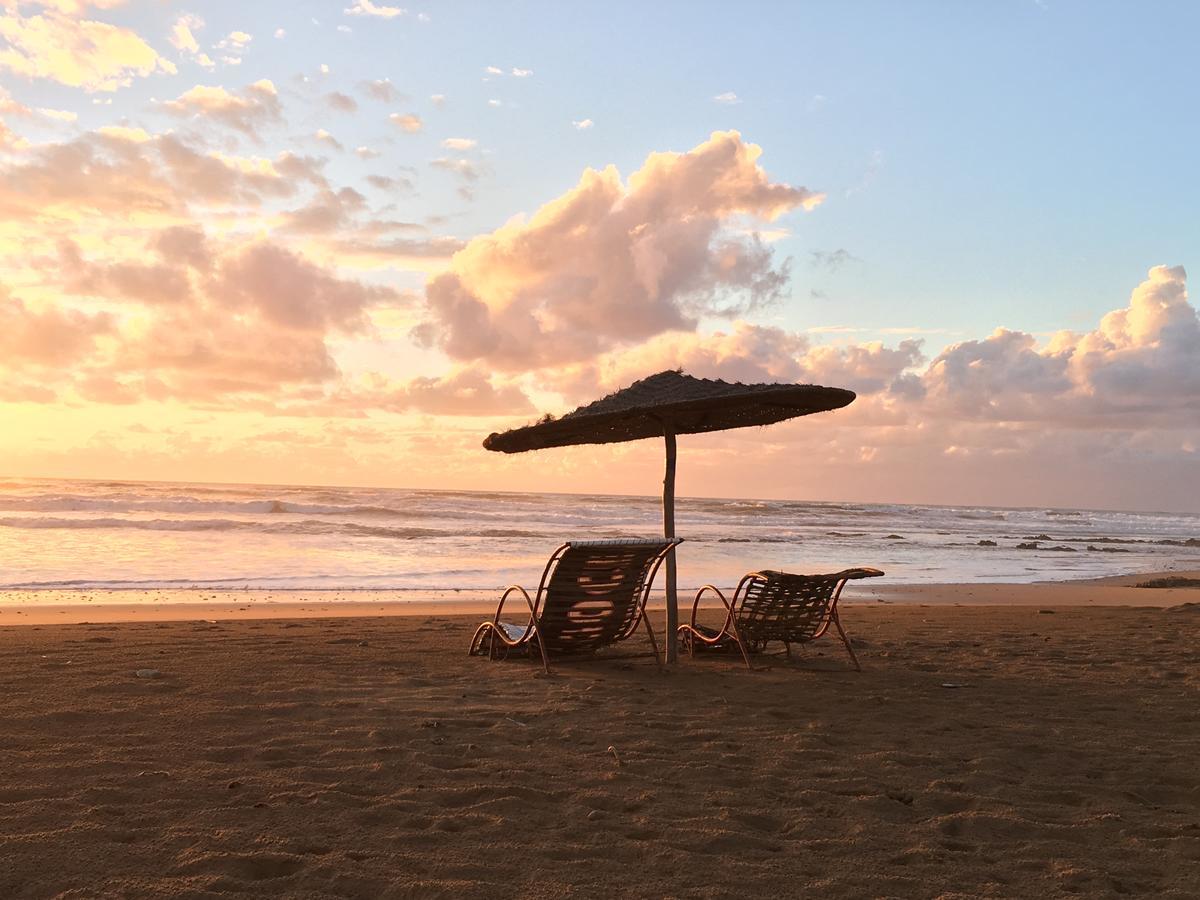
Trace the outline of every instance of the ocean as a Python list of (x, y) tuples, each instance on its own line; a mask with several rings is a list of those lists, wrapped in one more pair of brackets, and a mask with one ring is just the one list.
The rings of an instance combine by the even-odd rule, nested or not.
[[(0, 589), (125, 589), (129, 588), (406, 590), (490, 590), (515, 582), (535, 585), (548, 554), (564, 539), (656, 535), (662, 526), (658, 497), (353, 488), (19, 479), (0, 479)], [(677, 533), (686, 540), (679, 550), (680, 588), (691, 590), (707, 582), (732, 586), (744, 572), (767, 568), (815, 573), (864, 564), (885, 570), (891, 583), (1030, 582), (1200, 566), (1200, 515), (1072, 509), (1007, 509), (991, 507), (681, 498), (677, 502)]]

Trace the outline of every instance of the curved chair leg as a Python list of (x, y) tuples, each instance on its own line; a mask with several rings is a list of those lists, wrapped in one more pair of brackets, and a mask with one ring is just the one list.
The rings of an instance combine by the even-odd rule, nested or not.
[(544, 644), (542, 640), (540, 632), (534, 630), (534, 638), (537, 642), (544, 669), (545, 674), (550, 675), (551, 671), (547, 652)]
[(835, 613), (833, 617), (833, 622), (850, 657), (855, 667), (856, 671), (862, 672), (861, 666), (853, 650), (849, 639), (840, 622), (840, 618)]
[(662, 667), (662, 662), (655, 637), (648, 617), (643, 610), (642, 616), (642, 620), (645, 625), (652, 649), (656, 663), (661, 673)]

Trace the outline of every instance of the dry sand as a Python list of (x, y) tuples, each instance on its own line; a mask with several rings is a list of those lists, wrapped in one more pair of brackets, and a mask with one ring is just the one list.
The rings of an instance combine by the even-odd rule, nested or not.
[[(492, 662), (463, 656), (475, 618), (432, 616), (25, 625), (0, 630), (0, 897), (666, 897), (832, 896), (837, 897), (1200, 896), (1200, 665), (1200, 606), (1164, 609), (859, 604), (844, 612), (865, 670), (855, 674), (835, 640), (822, 640), (794, 661), (768, 657), (751, 673), (727, 657), (696, 658), (660, 675), (637, 638), (605, 659), (561, 664), (550, 678), (531, 660)], [(1200, 600), (1200, 591), (1175, 591), (1176, 603)]]

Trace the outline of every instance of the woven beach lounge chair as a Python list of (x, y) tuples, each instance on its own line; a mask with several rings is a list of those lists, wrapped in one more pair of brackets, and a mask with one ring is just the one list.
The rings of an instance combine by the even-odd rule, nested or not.
[[(546, 672), (550, 673), (550, 657), (589, 654), (630, 637), (640, 624), (644, 624), (656, 663), (661, 664), (658, 648), (645, 608), (651, 587), (662, 561), (680, 539), (657, 539), (571, 540), (555, 550), (546, 564), (534, 598), (521, 585), (510, 586), (502, 596), (493, 619), (481, 623), (472, 638), (469, 654), (501, 658), (515, 652), (537, 652)], [(520, 593), (528, 605), (528, 621), (520, 625), (501, 620), (506, 601), (513, 593)]]
[[(836, 629), (856, 669), (862, 670), (838, 615), (837, 603), (845, 584), (851, 580), (883, 576), (884, 572), (871, 568), (853, 568), (832, 574), (802, 575), (769, 570), (750, 573), (741, 578), (731, 602), (716, 586), (706, 585), (696, 595), (689, 624), (680, 625), (676, 634), (691, 656), (698, 650), (729, 650), (736, 646), (750, 669), (750, 654), (762, 652), (770, 641), (781, 641), (789, 658), (792, 645), (810, 642), (823, 636), (832, 624)], [(709, 590), (719, 596), (726, 610), (725, 624), (718, 630), (697, 624), (696, 618), (701, 599)]]

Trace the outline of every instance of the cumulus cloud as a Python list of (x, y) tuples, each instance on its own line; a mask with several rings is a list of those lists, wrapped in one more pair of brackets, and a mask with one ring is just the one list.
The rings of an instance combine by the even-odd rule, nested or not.
[(200, 151), (174, 134), (152, 135), (139, 128), (112, 126), (65, 143), (39, 146), (8, 166), (0, 167), (0, 217), (11, 222), (28, 221), (47, 228), (50, 222), (78, 223), (84, 215), (100, 217), (100, 225), (111, 226), (112, 216), (122, 221), (134, 216), (144, 219), (189, 217), (191, 206), (258, 206), (265, 197), (291, 197), (306, 185), (325, 186), (320, 161), (283, 153), (271, 159), (250, 159)]
[(444, 139), (441, 143), (442, 148), (458, 151), (463, 151), (472, 149), (476, 147), (478, 142), (474, 139), (453, 137)]
[(518, 386), (510, 384), (496, 386), (488, 375), (476, 369), (468, 368), (453, 371), (440, 377), (418, 377), (399, 385), (377, 376), (369, 386), (344, 398), (353, 406), (366, 406), (393, 412), (417, 411), (434, 415), (469, 416), (508, 415), (527, 415), (535, 411), (532, 403)]
[(19, 299), (0, 288), (0, 357), (8, 367), (30, 364), (45, 366), (69, 364), (85, 356), (94, 349), (97, 338), (111, 332), (113, 327), (112, 317), (105, 313), (91, 315), (75, 310), (52, 307), (41, 310), (31, 309)]
[(411, 114), (404, 114), (394, 113), (389, 116), (390, 120), (402, 130), (407, 133), (419, 133), (423, 128), (423, 122), (419, 115)]
[(571, 124), (575, 129), (580, 131), (590, 129), (594, 126), (594, 122), (589, 117), (581, 120), (573, 120)]
[(378, 189), (387, 191), (400, 190), (412, 190), (414, 186), (412, 181), (408, 178), (392, 176), (387, 176), (375, 174), (366, 175), (366, 180), (369, 184)]
[(241, 52), (250, 44), (253, 39), (252, 35), (243, 31), (236, 30), (229, 33), (226, 37), (216, 44), (217, 49), (225, 50), (231, 52)]
[(326, 96), (326, 102), (333, 109), (344, 112), (355, 112), (358, 108), (358, 104), (353, 97), (343, 93), (334, 91)]
[(792, 209), (813, 209), (823, 195), (770, 180), (757, 161), (762, 151), (735, 132), (723, 132), (685, 153), (654, 153), (625, 185), (614, 167), (586, 171), (577, 187), (542, 207), (527, 221), (515, 221), (469, 242), (451, 261), (450, 271), (431, 279), (426, 288), (428, 316), (414, 334), (458, 360), (484, 360), (498, 368), (515, 371), (583, 360), (619, 346), (639, 342), (669, 330), (692, 330), (701, 314), (734, 314), (773, 298), (781, 290), (786, 274), (774, 266), (769, 249), (756, 239), (733, 233), (726, 225), (736, 219), (773, 220)]
[(904, 340), (894, 349), (877, 342), (845, 346), (815, 345), (807, 335), (780, 328), (738, 321), (730, 331), (717, 331), (706, 335), (692, 332), (668, 332), (634, 347), (609, 353), (595, 360), (547, 374), (548, 382), (578, 401), (617, 389), (651, 373), (668, 369), (681, 369), (695, 376), (729, 381), (818, 383), (850, 388), (861, 395), (884, 394), (910, 396), (919, 388), (912, 370), (924, 362), (920, 340)]
[(343, 10), (345, 15), (356, 16), (365, 16), (389, 19), (400, 17), (407, 14), (407, 10), (403, 8), (381, 4), (376, 4), (368, 0), (356, 0), (352, 6)]
[(724, 105), (733, 105), (738, 104), (742, 101), (735, 92), (730, 91), (716, 95), (712, 98), (714, 102)]
[(327, 130), (322, 128), (317, 130), (314, 135), (314, 139), (319, 142), (324, 143), (333, 148), (339, 151), (344, 149), (343, 145)]
[(370, 98), (382, 102), (392, 103), (404, 99), (404, 95), (398, 91), (388, 78), (372, 80), (359, 83), (360, 90)]
[(46, 377), (50, 387), (71, 389), (99, 403), (175, 397), (202, 403), (231, 395), (277, 397), (306, 384), (319, 394), (338, 381), (339, 371), (328, 342), (334, 335), (370, 335), (372, 309), (402, 306), (409, 301), (393, 288), (346, 278), (271, 240), (213, 240), (197, 227), (180, 226), (159, 231), (147, 241), (144, 253), (136, 260), (89, 259), (69, 241), (61, 249), (55, 272), (61, 276), (60, 295), (137, 304), (143, 312), (122, 323), (111, 313), (89, 315), (58, 308), (36, 313), (8, 298), (0, 306), (0, 348), (10, 369), (20, 359), (46, 364), (71, 361)]
[(924, 377), (931, 412), (971, 419), (1009, 421), (1105, 422), (1114, 419), (1150, 421), (1166, 426), (1200, 416), (1200, 325), (1195, 308), (1188, 302), (1184, 267), (1157, 266), (1132, 293), (1128, 306), (1105, 314), (1096, 329), (1081, 335), (1060, 332), (1042, 348), (1031, 334), (999, 328), (989, 338), (955, 343), (935, 359)]
[(367, 206), (366, 199), (362, 194), (347, 186), (337, 191), (326, 189), (319, 192), (310, 202), (300, 209), (285, 214), (284, 230), (309, 234), (320, 234), (333, 232), (350, 223), (355, 216), (366, 210)]
[(363, 332), (367, 326), (365, 310), (373, 305), (396, 299), (400, 295), (393, 289), (340, 278), (289, 250), (270, 243), (262, 242), (238, 250), (221, 261), (209, 290), (220, 306), (240, 310), (252, 310), (268, 323), (294, 330), (324, 333), (330, 329), (352, 334)]
[(242, 133), (256, 141), (261, 141), (260, 131), (262, 127), (282, 121), (282, 108), (275, 85), (269, 80), (262, 79), (247, 86), (237, 93), (233, 93), (220, 86), (197, 85), (175, 99), (161, 104), (165, 110), (175, 115), (218, 123)]
[[(0, 17), (0, 36), (7, 45), (0, 50), (0, 67), (29, 78), (47, 79), (90, 92), (111, 92), (130, 84), (135, 77), (145, 77), (158, 72), (175, 73), (175, 66), (161, 56), (135, 32), (130, 29), (98, 21), (77, 18), (67, 12), (48, 9), (42, 13), (26, 17), (15, 11)], [(82, 10), (83, 4), (72, 4), (72, 13)]]
[(204, 22), (200, 17), (190, 14), (185, 14), (178, 18), (172, 28), (168, 41), (179, 50), (194, 56), (201, 52), (199, 44), (195, 36), (194, 32), (203, 28)]

